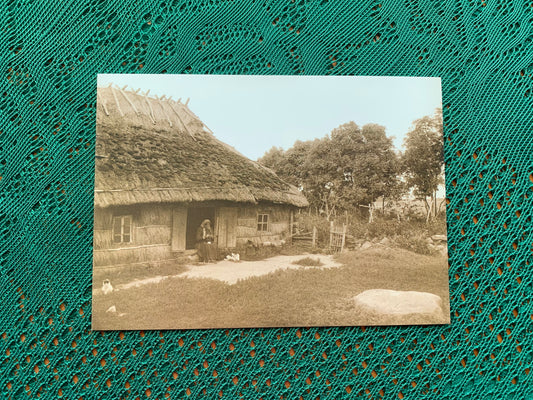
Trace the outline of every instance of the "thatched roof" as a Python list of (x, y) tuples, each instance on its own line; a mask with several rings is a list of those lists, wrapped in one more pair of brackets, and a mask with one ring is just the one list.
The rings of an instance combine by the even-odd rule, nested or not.
[(228, 145), (218, 140), (188, 107), (180, 101), (150, 97), (136, 92), (110, 87), (97, 89), (97, 123), (95, 205), (102, 207), (142, 203), (183, 202), (195, 202), (217, 200), (255, 203), (261, 201), (289, 204), (300, 207), (308, 206), (308, 202), (298, 189), (282, 180), (271, 170), (245, 157)]

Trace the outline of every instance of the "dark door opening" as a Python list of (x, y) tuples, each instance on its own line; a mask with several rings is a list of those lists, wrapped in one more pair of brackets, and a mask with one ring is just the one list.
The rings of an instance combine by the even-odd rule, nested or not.
[(197, 230), (205, 219), (210, 219), (214, 234), (215, 232), (215, 207), (189, 207), (187, 213), (186, 243), (186, 249), (195, 249), (196, 245), (196, 238)]

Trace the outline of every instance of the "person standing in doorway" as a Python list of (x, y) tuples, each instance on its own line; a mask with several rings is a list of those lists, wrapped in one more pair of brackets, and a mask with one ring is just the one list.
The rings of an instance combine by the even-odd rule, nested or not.
[(201, 224), (197, 231), (196, 239), (197, 245), (199, 261), (207, 263), (216, 261), (217, 254), (217, 250), (214, 241), (214, 236), (212, 227), (210, 219), (205, 219)]

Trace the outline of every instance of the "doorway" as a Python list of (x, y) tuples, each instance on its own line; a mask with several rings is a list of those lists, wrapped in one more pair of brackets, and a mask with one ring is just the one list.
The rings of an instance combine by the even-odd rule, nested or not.
[(187, 217), (186, 240), (186, 250), (195, 249), (196, 245), (196, 238), (197, 230), (205, 219), (210, 219), (213, 231), (216, 232), (215, 227), (215, 207), (189, 207), (187, 211)]

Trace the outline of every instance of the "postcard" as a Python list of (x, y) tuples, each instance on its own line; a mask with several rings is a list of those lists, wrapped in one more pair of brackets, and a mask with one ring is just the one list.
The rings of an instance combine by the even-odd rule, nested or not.
[(92, 330), (123, 330), (446, 324), (450, 323), (441, 87), (440, 78), (425, 77), (155, 75), (98, 75), (95, 160)]

